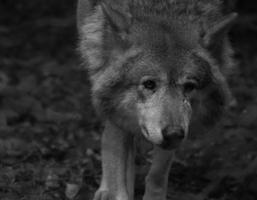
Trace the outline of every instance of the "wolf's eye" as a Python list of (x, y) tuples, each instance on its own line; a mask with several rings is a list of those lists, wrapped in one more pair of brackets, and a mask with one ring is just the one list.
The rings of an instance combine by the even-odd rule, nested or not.
[(194, 81), (189, 81), (183, 84), (183, 89), (184, 93), (190, 93), (194, 90), (197, 89), (197, 83)]
[(150, 90), (154, 90), (156, 87), (156, 82), (153, 80), (146, 80), (141, 84), (145, 87), (143, 88)]

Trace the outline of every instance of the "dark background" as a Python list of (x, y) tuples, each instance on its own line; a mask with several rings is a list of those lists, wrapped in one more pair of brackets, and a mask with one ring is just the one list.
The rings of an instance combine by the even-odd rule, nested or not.
[[(90, 103), (89, 88), (85, 70), (80, 67), (80, 59), (76, 52), (77, 38), (75, 20), (76, 0), (0, 0), (0, 200), (83, 199), (90, 199), (99, 182), (101, 170), (100, 165), (99, 143), (101, 128), (101, 123), (96, 119)], [(190, 141), (178, 153), (170, 175), (169, 199), (178, 200), (208, 200), (212, 199), (223, 200), (257, 200), (257, 56), (257, 1), (244, 0), (232, 1), (225, 1), (226, 10), (235, 10), (241, 14), (231, 33), (231, 38), (236, 52), (235, 56), (239, 65), (229, 81), (235, 96), (238, 102), (237, 106), (226, 113), (220, 125), (213, 131), (192, 142)], [(138, 156), (136, 160), (137, 164), (137, 182), (136, 189), (137, 199), (142, 195), (144, 187), (143, 177), (149, 164), (146, 156)]]

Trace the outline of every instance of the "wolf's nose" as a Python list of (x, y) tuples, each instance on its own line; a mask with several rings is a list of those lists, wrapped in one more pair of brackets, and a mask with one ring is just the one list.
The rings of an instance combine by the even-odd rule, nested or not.
[(162, 133), (164, 140), (172, 142), (183, 140), (185, 136), (185, 132), (184, 129), (180, 128), (171, 128), (167, 127), (163, 129), (162, 132)]

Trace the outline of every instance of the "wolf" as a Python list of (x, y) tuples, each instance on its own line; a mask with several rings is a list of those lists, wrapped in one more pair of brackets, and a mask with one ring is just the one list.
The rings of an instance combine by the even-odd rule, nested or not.
[(194, 124), (200, 124), (208, 130), (217, 122), (232, 97), (226, 78), (227, 74), (233, 67), (233, 51), (228, 36), (228, 31), (237, 17), (237, 13), (224, 13), (221, 0), (78, 0), (77, 20), (79, 35), (79, 49), (83, 60), (83, 64), (88, 72), (91, 83), (92, 101), (97, 114), (102, 120), (105, 126), (102, 136), (101, 144), (102, 166), (102, 177), (100, 187), (95, 193), (94, 200), (134, 200), (134, 184), (135, 168), (134, 163), (135, 145), (139, 139), (143, 138), (153, 144), (153, 160), (147, 176), (143, 200), (165, 200), (166, 198), (169, 171), (172, 161), (174, 150), (179, 147), (186, 137)]

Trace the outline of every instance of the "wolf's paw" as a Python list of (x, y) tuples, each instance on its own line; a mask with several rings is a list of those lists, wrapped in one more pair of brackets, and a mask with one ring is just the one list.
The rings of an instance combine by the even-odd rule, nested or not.
[(107, 190), (100, 190), (96, 191), (96, 192), (94, 196), (94, 199), (92, 200), (116, 200), (112, 194)]

